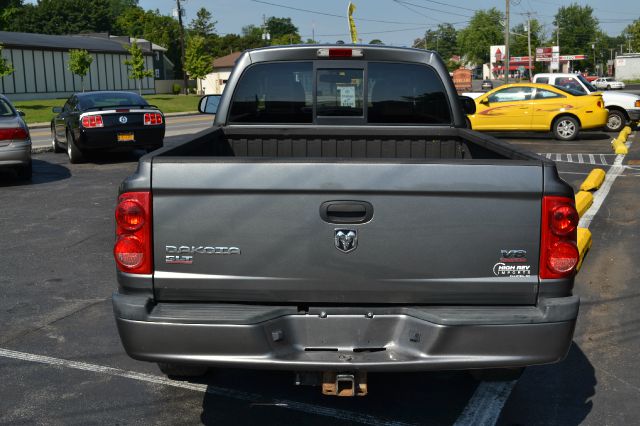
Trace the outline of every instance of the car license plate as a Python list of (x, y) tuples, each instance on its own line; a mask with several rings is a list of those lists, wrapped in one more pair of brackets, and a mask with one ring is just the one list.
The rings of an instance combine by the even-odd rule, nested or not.
[(134, 134), (132, 133), (118, 133), (117, 136), (117, 141), (120, 142), (125, 142), (134, 141)]

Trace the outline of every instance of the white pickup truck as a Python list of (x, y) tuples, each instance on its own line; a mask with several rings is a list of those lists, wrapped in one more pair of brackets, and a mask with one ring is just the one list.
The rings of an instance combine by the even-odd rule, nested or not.
[[(621, 130), (627, 122), (640, 120), (640, 96), (629, 93), (604, 91), (602, 95), (605, 106), (609, 111), (609, 116), (606, 127), (610, 131), (617, 132)], [(539, 83), (548, 84), (574, 90), (579, 93), (590, 94), (599, 91), (581, 75), (568, 73), (540, 73), (533, 76), (533, 83)]]

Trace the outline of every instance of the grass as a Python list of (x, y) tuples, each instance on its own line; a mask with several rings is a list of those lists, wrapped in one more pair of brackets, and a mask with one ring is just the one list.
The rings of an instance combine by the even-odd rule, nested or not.
[[(27, 124), (49, 122), (56, 115), (52, 112), (52, 108), (57, 106), (62, 107), (67, 99), (49, 99), (22, 101), (18, 101), (14, 102), (14, 106), (24, 112)], [(196, 95), (174, 95), (164, 94), (162, 95), (147, 95), (143, 96), (149, 104), (156, 105), (163, 113), (186, 112), (197, 111), (200, 96)]]

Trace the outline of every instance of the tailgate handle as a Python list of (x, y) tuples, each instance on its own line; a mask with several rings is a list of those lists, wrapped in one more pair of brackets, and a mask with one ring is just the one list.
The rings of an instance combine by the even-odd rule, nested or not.
[(324, 202), (320, 207), (320, 215), (323, 220), (330, 223), (347, 224), (367, 223), (373, 216), (373, 207), (370, 203), (363, 201), (336, 200)]

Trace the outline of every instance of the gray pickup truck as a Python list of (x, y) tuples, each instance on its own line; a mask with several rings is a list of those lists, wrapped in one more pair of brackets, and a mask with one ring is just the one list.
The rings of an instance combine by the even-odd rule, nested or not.
[(208, 366), (295, 370), (300, 383), (318, 376), (326, 394), (363, 394), (367, 371), (396, 371), (512, 369), (562, 360), (570, 346), (580, 300), (571, 294), (578, 255), (576, 236), (577, 219), (572, 188), (559, 178), (554, 162), (466, 128), (463, 105), (438, 54), (424, 50), (378, 46), (326, 46), (310, 45), (249, 50), (239, 58), (219, 103), (213, 127), (174, 147), (166, 147), (141, 158), (136, 173), (122, 182), (116, 212), (116, 241), (114, 251), (119, 286), (112, 302), (123, 346), (132, 358), (157, 362), (165, 373), (176, 376), (201, 374)]

